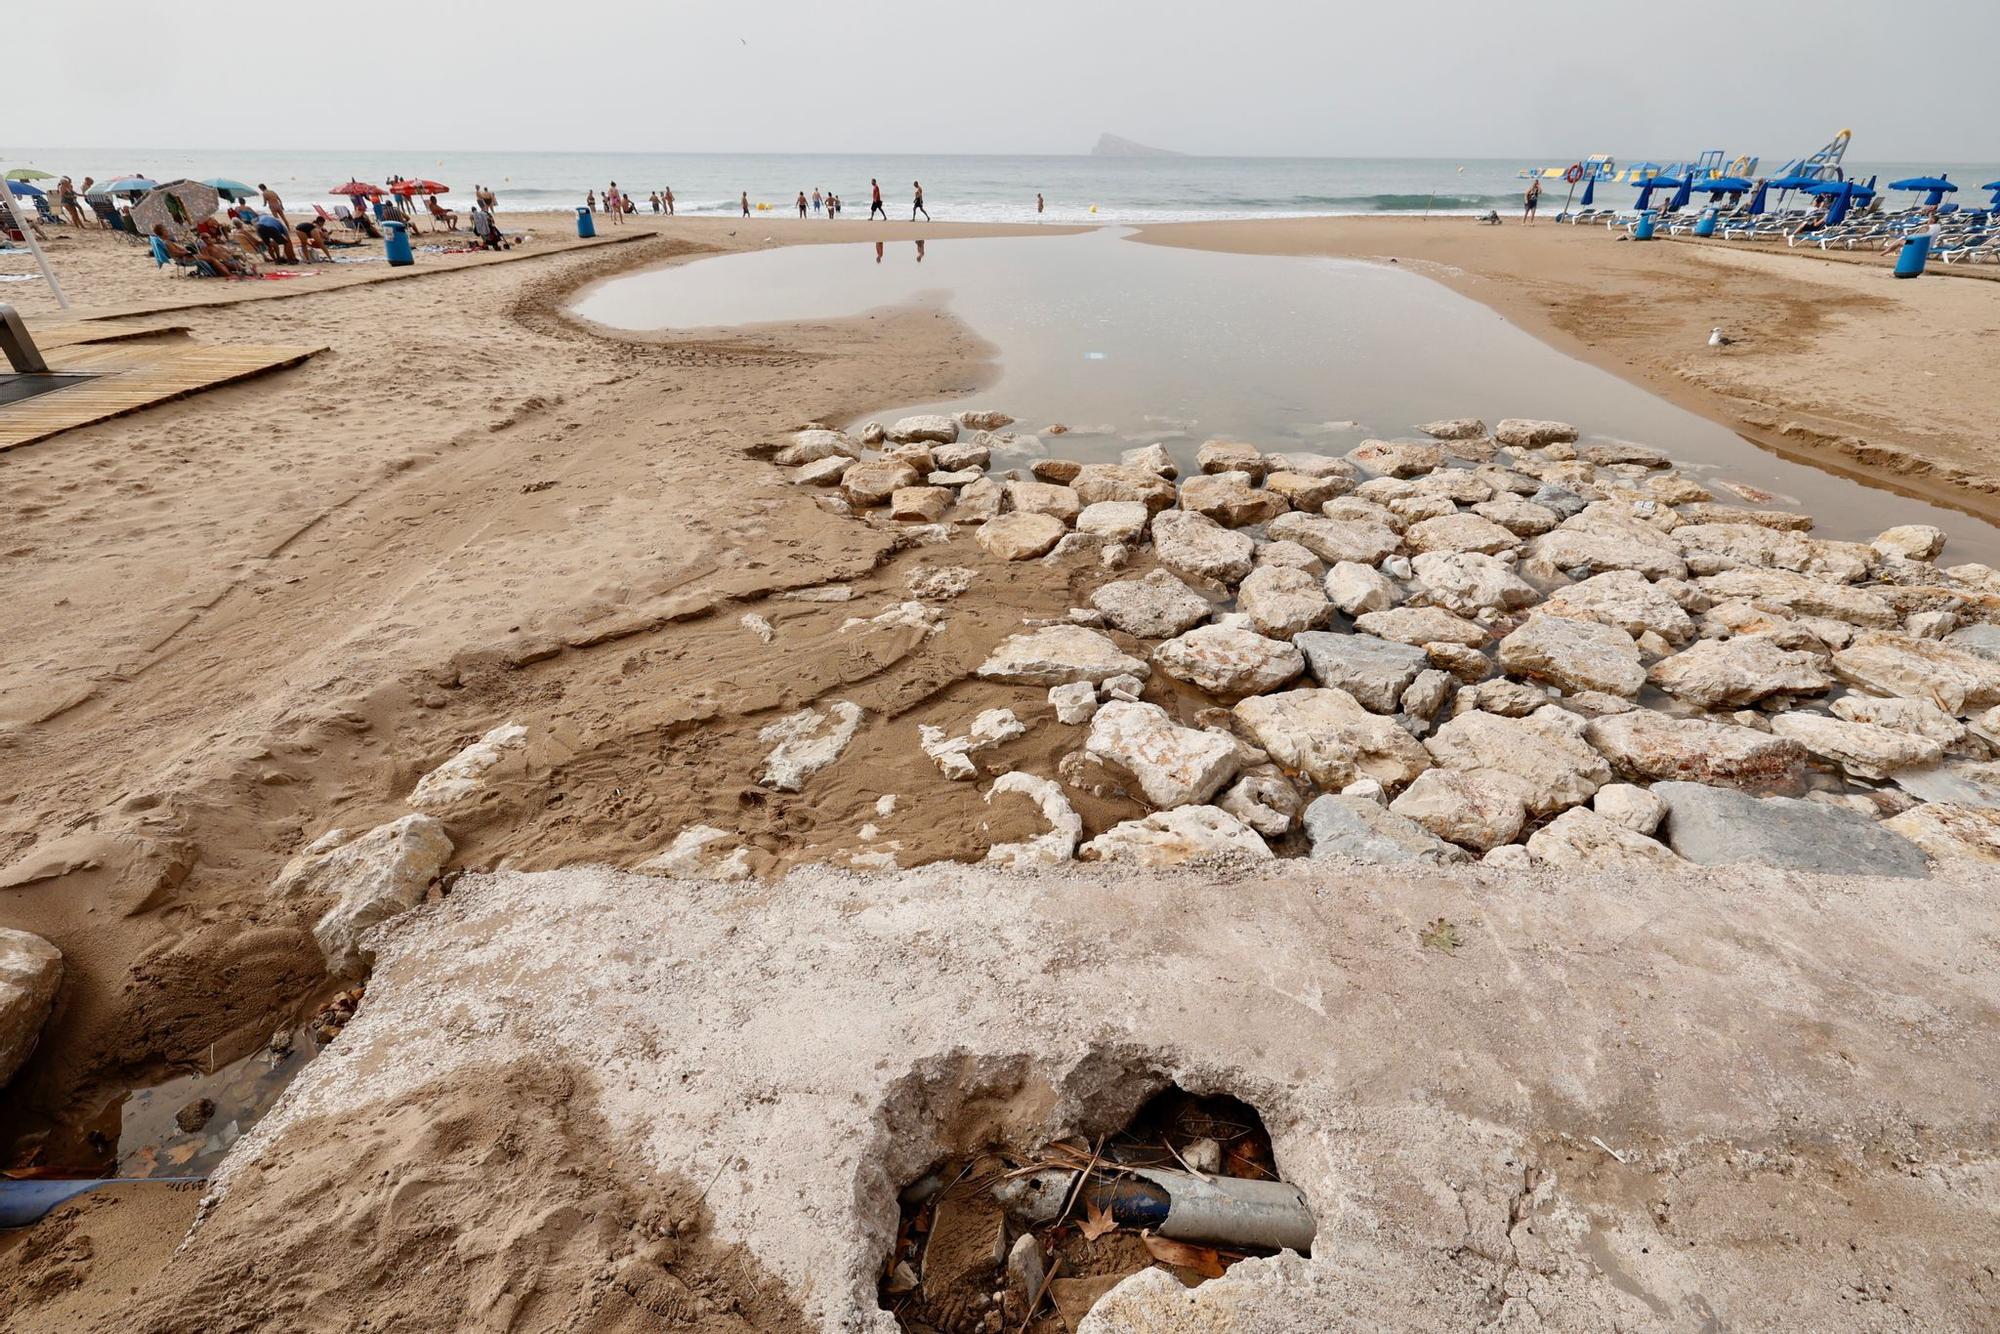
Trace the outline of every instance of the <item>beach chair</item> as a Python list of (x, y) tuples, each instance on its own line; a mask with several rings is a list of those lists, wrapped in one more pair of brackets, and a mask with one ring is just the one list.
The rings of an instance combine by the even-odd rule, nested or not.
[(67, 226), (66, 220), (58, 216), (51, 207), (46, 196), (32, 196), (40, 223), (50, 225)]
[(1961, 260), (1975, 260), (1993, 252), (1996, 233), (1987, 231), (1962, 233), (1958, 236), (1941, 238), (1941, 243), (1933, 246), (1930, 257), (1948, 265)]

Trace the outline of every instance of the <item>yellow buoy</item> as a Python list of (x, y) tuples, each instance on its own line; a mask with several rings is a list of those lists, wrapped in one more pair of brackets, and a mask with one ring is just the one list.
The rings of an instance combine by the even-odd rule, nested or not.
[(1089, 208), (1088, 212), (1094, 215), (1098, 212), (1098, 207), (1093, 203)]

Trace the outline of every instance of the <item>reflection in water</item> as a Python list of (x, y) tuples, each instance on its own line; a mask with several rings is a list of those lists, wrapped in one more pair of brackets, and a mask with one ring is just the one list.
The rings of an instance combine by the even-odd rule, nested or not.
[(925, 257), (925, 241), (922, 237), (915, 240), (916, 258), (918, 263), (922, 263)]
[[(1953, 534), (1945, 559), (2000, 562), (2000, 529), (1971, 517), (1778, 458), (1724, 428), (1539, 342), (1491, 310), (1426, 279), (1385, 266), (1335, 260), (1217, 254), (1141, 245), (1104, 231), (1065, 237), (951, 241), (930, 265), (892, 266), (866, 261), (866, 243), (784, 247), (619, 277), (583, 293), (577, 313), (614, 328), (689, 329), (843, 317), (910, 302), (944, 304), (999, 350), (999, 381), (974, 395), (936, 403), (876, 403), (862, 420), (995, 406), (1022, 418), (1021, 432), (1064, 422), (1061, 453), (1088, 461), (1158, 441), (1187, 471), (1203, 439), (1239, 438), (1270, 448), (1341, 454), (1365, 438), (1409, 436), (1415, 423), (1455, 416), (1557, 418), (1575, 423), (1589, 439), (1625, 439), (1664, 448), (1698, 477), (1744, 485), (1776, 506), (1814, 513), (1821, 537), (1865, 539), (1891, 524), (1930, 522)], [(997, 470), (1026, 461), (996, 452)]]

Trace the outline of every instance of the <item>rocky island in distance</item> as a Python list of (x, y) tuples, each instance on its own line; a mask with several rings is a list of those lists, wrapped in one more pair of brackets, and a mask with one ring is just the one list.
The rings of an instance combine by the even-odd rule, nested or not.
[(1103, 133), (1091, 150), (1090, 156), (1113, 157), (1178, 157), (1184, 155), (1174, 151), (1146, 145), (1108, 133)]

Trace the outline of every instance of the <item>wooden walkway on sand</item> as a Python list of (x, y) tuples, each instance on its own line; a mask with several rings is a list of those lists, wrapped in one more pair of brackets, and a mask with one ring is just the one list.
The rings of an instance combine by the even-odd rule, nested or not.
[(112, 324), (108, 321), (70, 325), (54, 338), (55, 329), (35, 332), (54, 373), (86, 373), (92, 377), (0, 408), (0, 451), (304, 362), (325, 347), (274, 345), (203, 345), (181, 342), (165, 347), (137, 341), (151, 334), (180, 332), (172, 328), (114, 327), (91, 333), (91, 323)]

